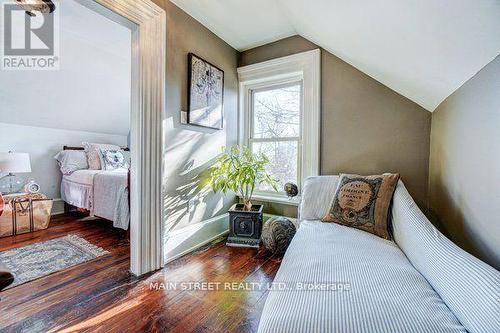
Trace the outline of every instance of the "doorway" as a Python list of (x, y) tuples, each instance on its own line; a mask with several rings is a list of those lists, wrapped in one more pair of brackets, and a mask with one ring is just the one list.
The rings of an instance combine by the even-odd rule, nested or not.
[(79, 0), (88, 7), (97, 11), (117, 22), (132, 27), (132, 105), (130, 141), (132, 170), (130, 184), (131, 207), (130, 240), (130, 268), (132, 273), (138, 276), (160, 268), (164, 265), (163, 252), (163, 216), (162, 177), (163, 159), (162, 155), (163, 139), (162, 125), (165, 102), (166, 36), (166, 15), (163, 9), (159, 7), (149, 0)]

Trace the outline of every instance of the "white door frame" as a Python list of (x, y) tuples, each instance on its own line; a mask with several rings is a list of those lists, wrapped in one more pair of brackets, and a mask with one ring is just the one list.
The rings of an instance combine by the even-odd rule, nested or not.
[(165, 104), (166, 36), (166, 14), (164, 10), (149, 0), (92, 0), (137, 25), (132, 31), (132, 99), (130, 147), (131, 151), (131, 170), (130, 193), (131, 197), (130, 248), (130, 271), (137, 276), (156, 270), (164, 266), (163, 249), (162, 169), (163, 163), (162, 153), (163, 141), (162, 124)]

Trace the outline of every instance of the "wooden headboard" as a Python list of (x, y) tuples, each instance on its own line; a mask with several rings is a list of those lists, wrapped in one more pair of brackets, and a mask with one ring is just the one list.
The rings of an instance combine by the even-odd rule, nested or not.
[[(67, 146), (63, 146), (63, 150), (84, 150), (84, 148), (82, 147), (77, 147)], [(125, 148), (120, 148), (125, 151), (129, 151), (131, 150), (127, 147), (123, 147)]]

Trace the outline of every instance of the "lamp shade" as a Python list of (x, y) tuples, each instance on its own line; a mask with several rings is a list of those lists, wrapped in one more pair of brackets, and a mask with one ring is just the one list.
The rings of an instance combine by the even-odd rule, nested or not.
[(31, 172), (31, 167), (30, 158), (28, 153), (0, 153), (0, 172), (5, 173), (27, 173)]

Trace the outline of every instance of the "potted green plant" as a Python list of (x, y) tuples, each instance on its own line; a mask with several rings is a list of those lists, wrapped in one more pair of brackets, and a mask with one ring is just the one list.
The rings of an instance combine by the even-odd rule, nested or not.
[(243, 202), (233, 205), (229, 211), (230, 219), (229, 223), (230, 231), (227, 244), (235, 246), (242, 246), (259, 247), (263, 216), (262, 210), (263, 205), (252, 205), (252, 198), (254, 191), (259, 185), (264, 184), (269, 186), (277, 191), (277, 183), (266, 170), (269, 160), (265, 154), (257, 154), (252, 152), (248, 147), (235, 145), (227, 152), (223, 153), (218, 157), (217, 161), (210, 169), (210, 184), (214, 192), (222, 191), (223, 192), (231, 191), (240, 196)]

